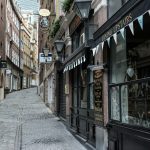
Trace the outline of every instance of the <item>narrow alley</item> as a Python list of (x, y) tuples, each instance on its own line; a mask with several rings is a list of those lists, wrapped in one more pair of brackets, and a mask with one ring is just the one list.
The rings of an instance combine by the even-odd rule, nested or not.
[(50, 111), (44, 104), (40, 98), (36, 93), (36, 88), (32, 88), (30, 89), (23, 90), (16, 92), (14, 92), (8, 95), (7, 96), (5, 100), (0, 103), (0, 150), (86, 150), (86, 148), (79, 143), (73, 135), (69, 132), (61, 121), (59, 121), (59, 118), (55, 117)]

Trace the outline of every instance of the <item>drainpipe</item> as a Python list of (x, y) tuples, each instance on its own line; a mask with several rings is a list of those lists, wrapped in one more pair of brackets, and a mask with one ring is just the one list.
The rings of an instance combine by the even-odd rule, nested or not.
[(22, 89), (22, 80), (21, 67), (21, 22), (19, 25), (19, 71), (20, 85), (20, 89)]

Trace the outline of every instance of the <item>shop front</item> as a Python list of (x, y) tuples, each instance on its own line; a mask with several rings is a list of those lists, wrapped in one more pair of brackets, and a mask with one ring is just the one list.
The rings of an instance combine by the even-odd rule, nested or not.
[[(149, 139), (150, 141), (150, 36), (150, 32), (149, 28), (150, 24), (150, 1), (146, 0), (143, 1), (139, 0), (134, 2), (132, 1), (127, 2), (115, 15), (102, 26), (102, 28), (107, 26), (107, 31), (102, 32), (101, 28), (95, 35), (95, 37), (100, 37), (96, 40), (102, 45), (103, 49), (107, 54), (104, 59), (108, 65), (108, 73), (109, 101), (108, 100), (109, 107), (109, 121), (107, 125), (108, 133), (108, 138), (109, 150), (149, 150), (150, 144)], [(120, 15), (122, 12), (122, 16)]]

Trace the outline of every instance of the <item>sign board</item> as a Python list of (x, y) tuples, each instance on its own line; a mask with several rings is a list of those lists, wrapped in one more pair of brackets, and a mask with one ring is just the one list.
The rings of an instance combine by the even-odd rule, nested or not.
[(7, 68), (7, 62), (4, 60), (0, 60), (0, 68)]
[(93, 72), (94, 86), (94, 90), (93, 88), (94, 92), (94, 106), (95, 122), (98, 126), (99, 125), (103, 123), (103, 106), (102, 91), (102, 76), (103, 74), (101, 70), (94, 70)]
[(65, 94), (69, 94), (69, 84), (65, 84)]
[(47, 18), (45, 17), (43, 17), (40, 22), (40, 27), (44, 29), (49, 27), (49, 22)]
[(10, 69), (6, 69), (6, 74), (8, 74), (6, 75), (11, 74), (11, 70)]
[(39, 53), (39, 62), (42, 63), (48, 63), (52, 62), (52, 53), (50, 53), (49, 52), (48, 57), (45, 57), (44, 53)]

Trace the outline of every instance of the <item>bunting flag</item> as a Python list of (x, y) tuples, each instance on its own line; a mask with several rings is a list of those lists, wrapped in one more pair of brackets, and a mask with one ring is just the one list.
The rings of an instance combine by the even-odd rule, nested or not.
[(138, 22), (142, 30), (143, 30), (143, 15), (142, 15), (137, 18), (138, 20)]
[(75, 62), (75, 66), (77, 66), (78, 65), (76, 60)]
[(107, 40), (108, 44), (109, 48), (110, 46), (110, 36)]
[(149, 16), (150, 14), (150, 10), (148, 10)]
[(101, 44), (102, 49), (103, 51), (104, 45), (104, 40)]
[(86, 61), (85, 54), (83, 57), (83, 62), (85, 62)]
[(129, 25), (129, 27), (133, 35), (134, 35), (134, 25), (132, 21)]
[(73, 64), (73, 68), (77, 67), (75, 65), (75, 61)]
[(120, 31), (121, 34), (124, 39), (125, 39), (124, 30), (126, 29), (122, 28)]
[(80, 59), (78, 59), (78, 65), (80, 65)]
[(96, 55), (98, 53), (99, 47), (99, 43), (96, 48)]
[(113, 34), (113, 37), (116, 44), (117, 44), (117, 33)]
[(96, 51), (96, 47), (92, 49), (93, 53), (93, 56), (95, 56)]

